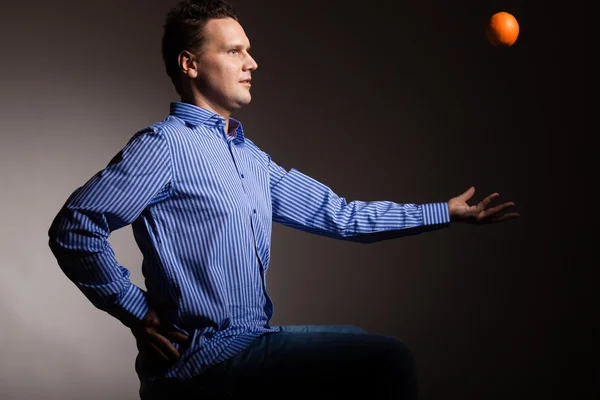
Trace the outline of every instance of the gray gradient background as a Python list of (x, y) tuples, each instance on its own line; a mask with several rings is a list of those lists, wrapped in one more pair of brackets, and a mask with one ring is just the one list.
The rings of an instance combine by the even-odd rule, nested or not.
[[(581, 330), (574, 342), (568, 332), (579, 324), (572, 311), (575, 297), (586, 293), (572, 284), (578, 271), (576, 238), (586, 216), (583, 175), (578, 167), (584, 136), (584, 7), (574, 2), (555, 7), (522, 1), (449, 2), (383, 1), (351, 9), (345, 1), (234, 1), (260, 67), (253, 77), (253, 104), (233, 115), (243, 121), (247, 135), (284, 167), (294, 167), (325, 183), (348, 200), (393, 200), (399, 202), (445, 201), (475, 184), (475, 201), (494, 191), (517, 204), (521, 219), (500, 225), (479, 227), (456, 225), (446, 230), (368, 245), (337, 241), (274, 225), (269, 289), (276, 306), (273, 324), (357, 324), (371, 331), (396, 335), (412, 346), (418, 363), (423, 399), (504, 399), (557, 398), (565, 385), (572, 354), (583, 351), (590, 335)], [(130, 331), (110, 316), (95, 309), (61, 272), (47, 246), (47, 228), (67, 196), (110, 160), (136, 130), (164, 118), (170, 101), (178, 99), (163, 69), (159, 46), (164, 15), (175, 1), (79, 1), (4, 3), (0, 15), (0, 136), (1, 221), (0, 240), (0, 399), (136, 399), (138, 383), (133, 366), (136, 348)], [(488, 17), (500, 10), (512, 12), (522, 25), (518, 42), (509, 49), (493, 48), (482, 33)], [(113, 233), (110, 239), (120, 262), (131, 270), (133, 281), (143, 287), (139, 254), (128, 227)]]

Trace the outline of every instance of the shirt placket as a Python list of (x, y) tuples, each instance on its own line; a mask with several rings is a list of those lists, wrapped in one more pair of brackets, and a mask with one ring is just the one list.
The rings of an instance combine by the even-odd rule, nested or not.
[(265, 308), (269, 317), (272, 311), (272, 302), (266, 288), (265, 273), (264, 266), (260, 257), (258, 246), (257, 234), (255, 226), (256, 226), (255, 218), (257, 218), (257, 210), (252, 204), (251, 197), (248, 191), (249, 190), (245, 182), (245, 175), (237, 159), (235, 154), (238, 150), (232, 140), (228, 140), (228, 144), (229, 150), (243, 189), (247, 199), (247, 203), (252, 207), (250, 213), (250, 225), (252, 233), (254, 245), (255, 255), (259, 265), (262, 287), (266, 303)]

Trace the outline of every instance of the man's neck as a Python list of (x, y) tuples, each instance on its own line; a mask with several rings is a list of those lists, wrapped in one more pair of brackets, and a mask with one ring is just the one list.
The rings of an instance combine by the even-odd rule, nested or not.
[(223, 110), (219, 110), (219, 108), (212, 105), (200, 96), (194, 95), (196, 96), (181, 96), (181, 102), (191, 104), (196, 106), (210, 111), (223, 117), (225, 121), (225, 132), (228, 133), (229, 131), (229, 120), (231, 113)]
[(232, 112), (223, 109), (214, 104), (212, 104), (201, 96), (197, 95), (192, 96), (181, 96), (181, 102), (188, 103), (196, 106), (210, 111), (221, 116), (228, 122)]

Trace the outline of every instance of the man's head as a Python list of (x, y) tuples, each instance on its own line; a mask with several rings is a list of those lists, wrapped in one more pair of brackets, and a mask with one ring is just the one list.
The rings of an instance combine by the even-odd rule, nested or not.
[(162, 43), (162, 53), (166, 71), (182, 99), (226, 116), (251, 101), (249, 77), (258, 66), (249, 53), (250, 43), (238, 20), (237, 14), (227, 2), (222, 0), (189, 0), (178, 3), (167, 15)]

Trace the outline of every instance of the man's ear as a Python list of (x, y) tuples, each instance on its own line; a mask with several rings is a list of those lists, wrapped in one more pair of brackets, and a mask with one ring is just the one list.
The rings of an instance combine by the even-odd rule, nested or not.
[(178, 64), (180, 71), (191, 79), (195, 79), (198, 75), (199, 62), (197, 58), (186, 49), (179, 54), (178, 59)]

